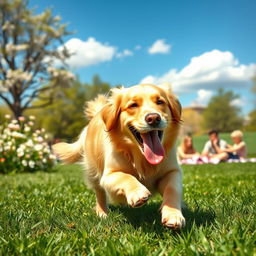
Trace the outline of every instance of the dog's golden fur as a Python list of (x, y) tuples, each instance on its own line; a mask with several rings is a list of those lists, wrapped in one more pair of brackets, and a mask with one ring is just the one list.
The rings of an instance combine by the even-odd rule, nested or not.
[(142, 84), (125, 89), (112, 89), (112, 96), (106, 97), (101, 95), (93, 101), (88, 102), (85, 112), (90, 121), (87, 127), (85, 127), (78, 140), (74, 144), (60, 143), (53, 145), (54, 152), (65, 162), (69, 164), (80, 160), (84, 164), (86, 171), (87, 184), (96, 192), (96, 211), (99, 216), (103, 217), (107, 216), (107, 198), (113, 203), (127, 204), (133, 207), (141, 206), (147, 201), (151, 194), (157, 191), (163, 196), (163, 202), (161, 206), (162, 223), (168, 227), (179, 229), (186, 223), (181, 211), (182, 188), (181, 183), (182, 175), (176, 159), (175, 143), (178, 135), (181, 117), (181, 107), (178, 101), (169, 88), (146, 84)]

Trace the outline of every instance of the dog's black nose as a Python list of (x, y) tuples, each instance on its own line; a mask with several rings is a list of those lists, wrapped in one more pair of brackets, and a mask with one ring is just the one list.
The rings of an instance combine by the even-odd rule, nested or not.
[(151, 126), (157, 126), (161, 121), (161, 116), (157, 113), (150, 113), (146, 115), (145, 118), (146, 123), (150, 125)]

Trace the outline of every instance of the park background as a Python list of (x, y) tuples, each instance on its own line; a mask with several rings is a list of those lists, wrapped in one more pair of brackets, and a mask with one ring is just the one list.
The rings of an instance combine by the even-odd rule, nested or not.
[(0, 175), (0, 255), (256, 255), (255, 194), (256, 180), (255, 163), (221, 163), (217, 165), (208, 164), (182, 167), (184, 174), (184, 200), (188, 206), (183, 210), (188, 224), (181, 232), (173, 232), (161, 226), (159, 207), (162, 199), (158, 196), (151, 199), (148, 204), (138, 209), (123, 207), (111, 207), (109, 217), (105, 220), (100, 219), (94, 214), (95, 195), (84, 186), (82, 169), (79, 165), (58, 166), (49, 146), (56, 140), (74, 141), (87, 123), (83, 113), (84, 103), (100, 93), (106, 94), (112, 88), (118, 86), (128, 87), (143, 82), (155, 83), (170, 82), (183, 107), (182, 135), (189, 133), (193, 135), (195, 147), (200, 151), (207, 139), (207, 130), (214, 128), (221, 132), (220, 137), (231, 143), (230, 132), (236, 129), (242, 129), (248, 148), (248, 157), (256, 157), (256, 51), (255, 14), (256, 2), (252, 0), (212, 1), (208, 0), (182, 1), (153, 0), (129, 1), (78, 0), (74, 1), (46, 0), (42, 1), (0, 0), (0, 172), (10, 175)]

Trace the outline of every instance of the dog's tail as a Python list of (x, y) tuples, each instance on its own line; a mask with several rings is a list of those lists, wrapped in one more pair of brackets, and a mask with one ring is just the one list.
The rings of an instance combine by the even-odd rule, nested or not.
[(57, 156), (60, 159), (65, 163), (73, 163), (77, 162), (81, 160), (83, 156), (83, 145), (85, 144), (85, 140), (87, 131), (87, 127), (86, 126), (80, 135), (79, 138), (76, 142), (71, 144), (63, 142), (55, 144), (52, 147), (54, 152)]
[(88, 120), (91, 120), (103, 107), (107, 102), (107, 97), (105, 95), (99, 94), (95, 99), (87, 102), (86, 103), (85, 107), (84, 112)]

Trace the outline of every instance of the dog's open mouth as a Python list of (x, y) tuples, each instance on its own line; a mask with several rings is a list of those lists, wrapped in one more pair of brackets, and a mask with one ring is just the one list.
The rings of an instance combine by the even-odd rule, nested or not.
[(152, 130), (148, 132), (142, 133), (139, 132), (134, 126), (130, 125), (128, 127), (140, 146), (145, 157), (150, 164), (158, 164), (163, 160), (164, 156), (164, 149), (161, 142), (163, 135), (163, 131), (159, 130)]

